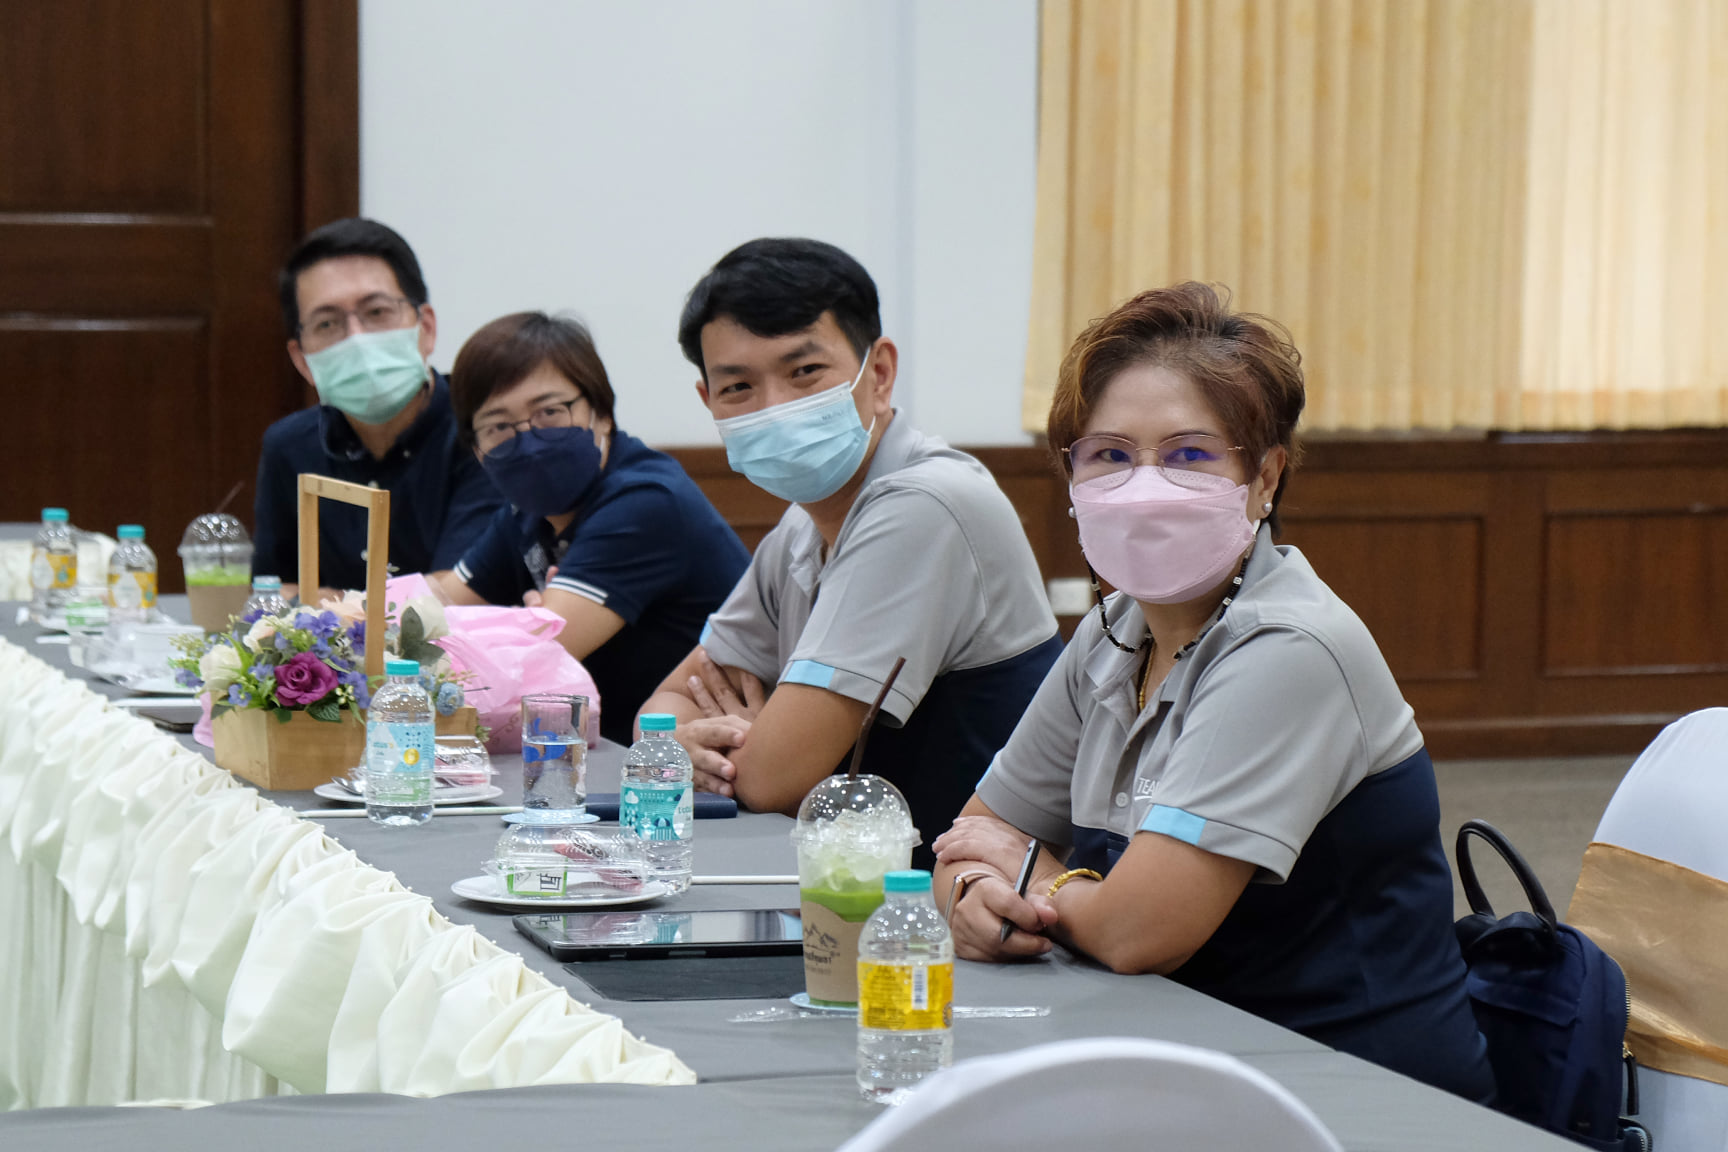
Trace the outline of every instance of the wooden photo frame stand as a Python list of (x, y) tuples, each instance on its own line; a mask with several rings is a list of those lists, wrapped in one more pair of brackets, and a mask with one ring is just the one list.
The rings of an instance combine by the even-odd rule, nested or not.
[[(365, 720), (356, 710), (343, 710), (340, 723), (318, 721), (303, 711), (290, 712), (286, 723), (261, 709), (228, 710), (213, 721), (216, 764), (269, 791), (304, 791), (346, 774), (361, 761), (365, 745)], [(386, 626), (386, 592), (390, 491), (311, 474), (298, 476), (299, 587), (302, 605), (311, 605), (319, 590), (319, 500), (328, 498), (367, 509), (365, 673), (369, 678), (383, 676)], [(464, 707), (449, 717), (437, 717), (439, 734), (474, 733), (477, 723), (477, 710)]]

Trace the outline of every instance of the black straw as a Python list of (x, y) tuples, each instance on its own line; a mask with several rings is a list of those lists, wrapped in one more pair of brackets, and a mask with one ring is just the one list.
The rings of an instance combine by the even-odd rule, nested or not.
[(905, 657), (899, 657), (896, 662), (871, 706), (864, 720), (855, 747), (848, 775), (849, 780), (856, 779), (864, 754), (867, 742), (882, 704), (904, 665)]
[(240, 492), (245, 482), (244, 479), (237, 481), (217, 507), (215, 511), (218, 514), (222, 513), (232, 501)]

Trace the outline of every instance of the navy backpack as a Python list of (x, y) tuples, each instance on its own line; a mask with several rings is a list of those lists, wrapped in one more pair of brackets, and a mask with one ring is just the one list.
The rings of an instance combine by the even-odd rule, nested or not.
[[(1584, 934), (1559, 921), (1541, 885), (1523, 858), (1495, 827), (1473, 819), (1459, 827), (1455, 852), (1460, 878), (1472, 912), (1455, 923), (1467, 971), (1467, 989), (1496, 1080), (1498, 1110), (1602, 1152), (1649, 1152), (1653, 1145), (1647, 1129), (1621, 1115), (1638, 1113), (1636, 1068), (1625, 1042), (1631, 1002), (1621, 967)], [(1494, 848), (1516, 875), (1533, 909), (1497, 918), (1476, 876), (1469, 854), (1469, 837), (1477, 836)]]

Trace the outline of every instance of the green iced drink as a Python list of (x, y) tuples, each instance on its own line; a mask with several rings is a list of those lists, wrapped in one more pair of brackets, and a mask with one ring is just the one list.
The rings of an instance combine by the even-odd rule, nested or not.
[(884, 900), (882, 873), (862, 880), (843, 872), (824, 870), (819, 886), (800, 886), (801, 915), (803, 924), (807, 995), (813, 1004), (825, 1006), (856, 1006), (856, 968), (858, 941), (865, 923)]
[(250, 589), (251, 575), (249, 565), (222, 565), (214, 567), (195, 570), (188, 567), (186, 574), (186, 582), (188, 586), (223, 586), (242, 585)]

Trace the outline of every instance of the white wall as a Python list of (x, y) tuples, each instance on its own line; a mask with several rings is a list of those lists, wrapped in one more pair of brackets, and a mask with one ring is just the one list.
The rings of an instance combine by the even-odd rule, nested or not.
[(674, 338), (683, 296), (717, 257), (756, 235), (807, 235), (840, 244), (869, 268), (882, 294), (884, 329), (903, 349), (897, 402), (923, 429), (962, 444), (1016, 443), (1029, 294), (1035, 161), (1037, 0), (363, 0), (361, 7), (362, 211), (401, 230), (420, 256), (441, 327), (435, 364), (447, 369), (464, 339), (488, 319), (519, 309), (573, 310), (589, 323), (618, 393), (620, 425), (656, 444), (718, 443)]

